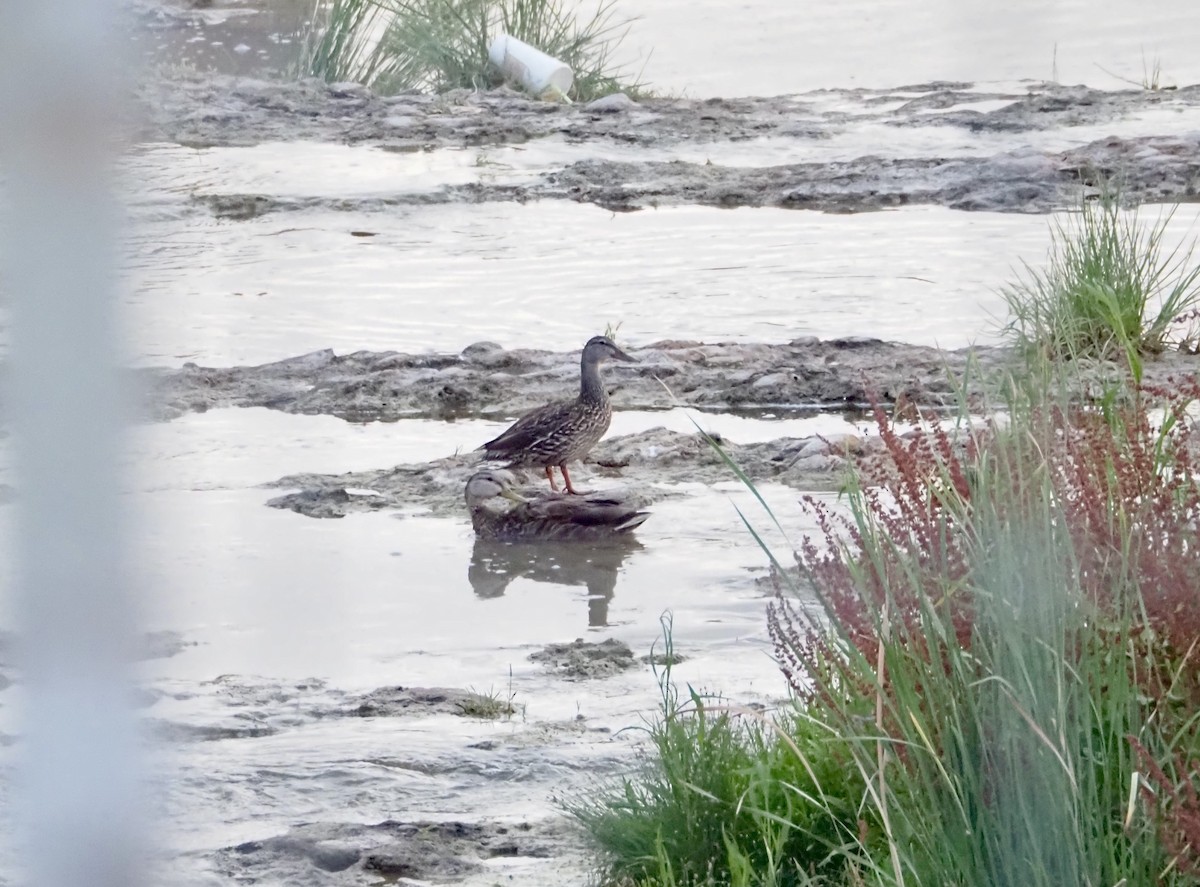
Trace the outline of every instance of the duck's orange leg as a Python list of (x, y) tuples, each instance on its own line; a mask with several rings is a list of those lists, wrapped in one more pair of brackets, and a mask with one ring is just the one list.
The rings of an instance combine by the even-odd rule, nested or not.
[[(547, 465), (545, 468), (545, 473), (548, 479), (553, 492), (557, 492), (558, 490), (553, 472), (553, 466)], [(569, 492), (570, 490), (570, 484), (564, 469), (564, 479), (567, 479), (567, 486)]]
[(566, 489), (568, 494), (578, 494), (578, 491), (572, 486), (567, 468), (565, 463), (559, 465), (560, 470), (562, 471)]

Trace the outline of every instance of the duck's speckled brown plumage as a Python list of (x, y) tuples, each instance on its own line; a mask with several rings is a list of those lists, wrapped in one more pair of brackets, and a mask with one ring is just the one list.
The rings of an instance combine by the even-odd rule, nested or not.
[(512, 489), (509, 479), (499, 472), (481, 471), (470, 477), (465, 490), (465, 498), (475, 532), (479, 539), (499, 541), (601, 542), (625, 537), (646, 520), (649, 514), (617, 498), (599, 493), (570, 496), (554, 493), (544, 493), (532, 498), (519, 497)]
[(599, 363), (606, 359), (636, 362), (606, 337), (598, 336), (589, 340), (582, 353), (580, 394), (575, 400), (554, 402), (538, 408), (523, 416), (500, 436), (482, 445), (490, 458), (507, 458), (509, 467), (535, 467), (544, 469), (554, 490), (552, 467), (557, 466), (562, 470), (568, 492), (574, 493), (566, 467), (567, 462), (582, 459), (604, 435), (611, 421), (612, 407), (599, 375)]

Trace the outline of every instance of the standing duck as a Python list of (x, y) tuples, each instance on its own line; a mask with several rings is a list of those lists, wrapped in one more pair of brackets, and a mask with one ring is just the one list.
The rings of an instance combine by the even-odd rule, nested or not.
[(582, 352), (580, 395), (574, 400), (552, 402), (524, 415), (500, 436), (480, 446), (491, 458), (509, 458), (509, 468), (528, 467), (543, 468), (553, 491), (558, 492), (552, 467), (560, 467), (567, 493), (577, 494), (570, 480), (567, 463), (584, 457), (606, 432), (611, 421), (612, 407), (600, 377), (599, 366), (602, 361), (612, 359), (628, 362), (637, 362), (605, 336), (596, 336), (588, 341)]
[(618, 499), (598, 492), (571, 498), (545, 493), (528, 499), (515, 492), (506, 473), (486, 470), (473, 474), (465, 487), (465, 499), (476, 536), (482, 540), (505, 542), (601, 542), (629, 538), (629, 534), (646, 520), (650, 514)]

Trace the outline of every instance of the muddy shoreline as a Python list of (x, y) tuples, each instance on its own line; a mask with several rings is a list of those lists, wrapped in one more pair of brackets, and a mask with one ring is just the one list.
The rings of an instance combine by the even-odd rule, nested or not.
[[(136, 89), (138, 112), (128, 128), (130, 141), (175, 143), (200, 148), (248, 146), (271, 142), (317, 141), (413, 152), (527, 144), (548, 139), (579, 147), (572, 162), (552, 161), (518, 181), (483, 174), (474, 182), (427, 187), (423, 181), (396, 182), (390, 192), (361, 198), (323, 198), (263, 193), (196, 193), (192, 199), (220, 218), (235, 219), (319, 207), (335, 210), (384, 210), (395, 206), (559, 199), (593, 204), (615, 211), (684, 204), (724, 207), (773, 207), (853, 212), (927, 203), (971, 211), (1046, 212), (1068, 204), (1104, 179), (1119, 179), (1126, 199), (1139, 202), (1191, 201), (1200, 193), (1200, 132), (1161, 136), (1150, 132), (1100, 138), (1067, 150), (1039, 150), (1020, 143), (1022, 134), (1111, 123), (1116, 127), (1148, 112), (1194, 113), (1200, 105), (1200, 85), (1167, 91), (1133, 90), (1113, 92), (1052, 84), (1031, 84), (1025, 93), (974, 92), (970, 83), (927, 83), (886, 90), (850, 90), (764, 98), (705, 99), (661, 98), (567, 106), (535, 101), (507, 88), (481, 93), (460, 90), (436, 96), (412, 92), (383, 98), (358, 85), (262, 80), (171, 72), (145, 81)], [(857, 156), (823, 159), (828, 141), (870, 123), (900, 130), (936, 126), (996, 137), (997, 150), (980, 150), (977, 156), (885, 156), (865, 147)], [(787, 163), (748, 167), (714, 160), (692, 161), (671, 157), (673, 151), (764, 141)], [(855, 108), (853, 113), (828, 108), (834, 98)], [(619, 149), (632, 149), (628, 160), (607, 156)], [(970, 106), (981, 103), (1001, 106), (983, 111)]]

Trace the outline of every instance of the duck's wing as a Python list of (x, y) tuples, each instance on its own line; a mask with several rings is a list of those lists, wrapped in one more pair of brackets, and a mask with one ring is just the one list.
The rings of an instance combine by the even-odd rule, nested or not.
[(596, 494), (581, 496), (546, 496), (527, 504), (531, 514), (537, 520), (583, 527), (607, 527), (616, 532), (623, 532), (637, 527), (649, 516), (649, 512), (642, 512), (619, 499)]
[(502, 455), (521, 451), (527, 449), (559, 428), (568, 420), (575, 402), (571, 401), (560, 401), (544, 405), (524, 415), (498, 437), (483, 444), (479, 449), (492, 453)]

